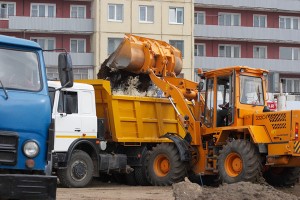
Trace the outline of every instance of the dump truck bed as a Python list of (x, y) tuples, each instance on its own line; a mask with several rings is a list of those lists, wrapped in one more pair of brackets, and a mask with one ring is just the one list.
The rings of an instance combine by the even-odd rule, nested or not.
[(168, 99), (162, 98), (143, 97), (119, 95), (112, 95), (109, 81), (103, 80), (81, 80), (81, 82), (93, 85), (95, 90), (96, 104), (96, 110), (98, 119), (104, 119), (105, 139), (117, 142), (125, 142), (129, 144), (148, 142), (169, 142), (170, 140), (160, 137), (167, 133), (183, 133), (184, 131), (178, 122), (175, 111)]

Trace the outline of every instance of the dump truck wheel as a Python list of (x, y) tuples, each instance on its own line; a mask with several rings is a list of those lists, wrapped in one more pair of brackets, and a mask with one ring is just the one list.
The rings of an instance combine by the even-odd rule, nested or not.
[(220, 152), (218, 159), (218, 168), (221, 181), (227, 183), (233, 183), (241, 181), (256, 182), (260, 177), (261, 173), (261, 169), (260, 156), (258, 152), (256, 147), (251, 142), (244, 140), (234, 140), (226, 145)]
[[(138, 185), (137, 184), (137, 181), (136, 180), (134, 171), (128, 174), (125, 174), (126, 183), (129, 185), (134, 186)], [(135, 171), (135, 168), (134, 169)]]
[(284, 186), (286, 187), (295, 185), (297, 182), (300, 175), (300, 168), (298, 167), (271, 167), (264, 173), (264, 177), (267, 182), (271, 185), (276, 186)]
[(153, 185), (158, 186), (166, 186), (183, 180), (186, 174), (186, 167), (185, 163), (181, 161), (179, 153), (176, 147), (173, 143), (162, 143), (153, 148), (146, 163), (147, 168), (146, 171), (149, 182)]
[(78, 150), (75, 150), (72, 154), (69, 163), (67, 164), (67, 168), (61, 169), (58, 170), (58, 177), (60, 181), (61, 184), (65, 187), (69, 187), (69, 188), (73, 187), (78, 188), (87, 186), (90, 182), (92, 180), (94, 167), (93, 164), (92, 160), (88, 154), (86, 152)]
[(143, 186), (147, 186), (151, 185), (149, 181), (148, 180), (146, 173), (146, 160), (147, 160), (149, 156), (149, 152), (147, 150), (147, 152), (143, 154), (141, 160), (142, 166), (137, 167), (136, 166), (134, 170), (135, 176), (135, 177), (137, 184)]

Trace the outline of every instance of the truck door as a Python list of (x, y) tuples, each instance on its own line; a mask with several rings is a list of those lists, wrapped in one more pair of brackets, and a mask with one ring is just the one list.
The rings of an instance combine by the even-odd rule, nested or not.
[(57, 104), (57, 110), (53, 111), (55, 116), (55, 134), (56, 134), (54, 147), (55, 151), (67, 151), (71, 143), (76, 139), (81, 137), (82, 136), (81, 127), (81, 120), (80, 116), (78, 112), (78, 93), (73, 91), (61, 91), (56, 93), (60, 95), (59, 96)]
[(81, 118), (81, 130), (83, 135), (87, 138), (96, 138), (97, 136), (97, 121), (95, 103), (95, 96), (93, 91), (81, 91), (83, 90), (79, 91), (79, 111)]

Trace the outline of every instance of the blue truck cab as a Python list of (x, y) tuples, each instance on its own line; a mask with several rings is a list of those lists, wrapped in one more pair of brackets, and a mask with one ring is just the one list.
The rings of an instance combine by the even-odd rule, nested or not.
[[(0, 198), (17, 199), (55, 199), (57, 178), (51, 175), (51, 151), (53, 150), (54, 136), (54, 123), (51, 119), (51, 104), (48, 89), (45, 65), (43, 55), (43, 51), (37, 43), (31, 41), (0, 35)], [(73, 78), (70, 58), (68, 54), (61, 53), (59, 56), (59, 68), (61, 84), (67, 87), (72, 85)]]

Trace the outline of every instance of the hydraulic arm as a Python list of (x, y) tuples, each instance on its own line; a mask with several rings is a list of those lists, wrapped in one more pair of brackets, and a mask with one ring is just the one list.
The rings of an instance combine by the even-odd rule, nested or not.
[[(194, 82), (181, 78), (177, 78), (176, 75), (180, 74), (182, 67), (182, 63), (181, 52), (177, 49), (165, 42), (147, 38), (127, 34), (124, 39), (115, 52), (108, 58), (107, 67), (126, 70), (138, 74), (148, 74), (154, 84), (162, 90), (165, 96), (169, 98), (177, 113), (179, 121), (186, 131), (186, 134), (191, 134), (192, 138), (192, 144), (196, 144), (200, 143), (200, 135), (198, 134), (200, 130), (200, 121), (195, 116), (187, 100), (191, 101), (194, 104), (198, 104), (200, 97), (198, 93), (198, 84)], [(173, 101), (173, 99), (176, 103), (176, 107)], [(181, 135), (183, 138), (187, 135)]]

